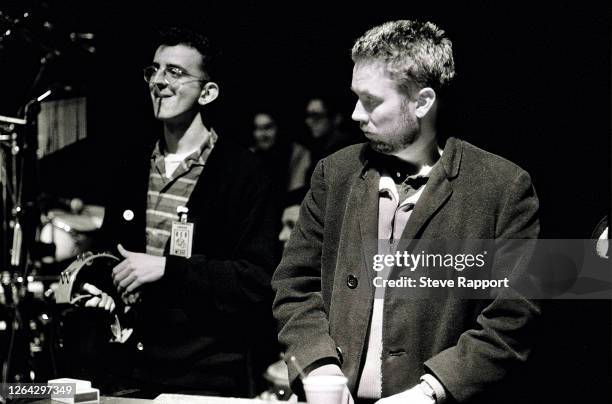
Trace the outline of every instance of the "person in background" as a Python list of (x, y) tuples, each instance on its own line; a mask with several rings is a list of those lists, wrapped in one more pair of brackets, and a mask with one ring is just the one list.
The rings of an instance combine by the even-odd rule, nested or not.
[(286, 192), (294, 190), (304, 186), (307, 180), (307, 173), (311, 166), (311, 155), (308, 149), (299, 143), (291, 140), (279, 127), (279, 121), (272, 112), (259, 111), (253, 116), (253, 144), (250, 149), (260, 157), (274, 182), (282, 191), (281, 199)]
[[(292, 393), (289, 383), (287, 365), (282, 358), (268, 366), (263, 376), (268, 383), (268, 388), (258, 396), (259, 399), (268, 400), (291, 400), (298, 397)], [(300, 206), (309, 188), (305, 186), (288, 193), (284, 201), (284, 209), (282, 215), (282, 228), (278, 237), (280, 242), (285, 246), (288, 241), (295, 226), (298, 220)], [(278, 356), (282, 356), (280, 352)]]
[(353, 137), (345, 126), (345, 118), (341, 110), (338, 105), (337, 97), (326, 95), (317, 95), (312, 97), (307, 101), (305, 109), (305, 124), (307, 132), (304, 142), (311, 152), (313, 164), (315, 164), (321, 159), (347, 146), (358, 142), (360, 140)]
[(298, 220), (300, 206), (304, 199), (309, 188), (306, 185), (287, 194), (281, 219), (282, 227), (279, 237), (279, 241), (282, 243), (285, 247)]

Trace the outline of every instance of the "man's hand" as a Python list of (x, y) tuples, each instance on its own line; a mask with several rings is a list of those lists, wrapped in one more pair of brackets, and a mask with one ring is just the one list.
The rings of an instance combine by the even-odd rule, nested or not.
[(375, 404), (435, 404), (435, 400), (425, 394), (419, 385), (417, 385), (410, 389), (400, 393), (378, 400)]
[(94, 295), (86, 301), (84, 305), (85, 307), (100, 308), (112, 313), (115, 309), (116, 305), (112, 297), (107, 294), (103, 292), (98, 288), (91, 284), (87, 283), (82, 285), (81, 289), (89, 294)]
[[(340, 367), (334, 364), (327, 364), (314, 369), (307, 376), (320, 376), (325, 375), (340, 376), (345, 377)], [(350, 391), (346, 385), (345, 385), (343, 393), (342, 404), (354, 404), (354, 400)]]
[(157, 281), (164, 275), (165, 271), (166, 258), (142, 253), (131, 252), (124, 249), (119, 243), (118, 249), (124, 260), (114, 267), (112, 272), (113, 276), (113, 282), (117, 289), (121, 293), (130, 293), (142, 285)]

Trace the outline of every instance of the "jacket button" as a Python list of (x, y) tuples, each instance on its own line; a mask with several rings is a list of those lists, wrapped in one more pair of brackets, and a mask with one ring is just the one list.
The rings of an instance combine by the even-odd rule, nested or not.
[(123, 219), (126, 221), (132, 221), (134, 218), (134, 213), (132, 210), (128, 209), (123, 212)]
[(347, 286), (351, 289), (355, 289), (358, 285), (358, 278), (353, 275), (349, 275), (347, 278)]
[(138, 342), (136, 346), (137, 350), (139, 351), (143, 351), (144, 347), (143, 343), (142, 342)]

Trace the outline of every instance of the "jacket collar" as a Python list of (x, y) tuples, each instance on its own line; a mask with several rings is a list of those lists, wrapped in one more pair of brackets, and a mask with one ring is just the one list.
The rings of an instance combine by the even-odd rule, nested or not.
[[(455, 178), (459, 173), (462, 156), (462, 142), (458, 139), (453, 137), (449, 137), (446, 142), (439, 162), (443, 168), (445, 177), (449, 179)], [(365, 178), (369, 175), (368, 173), (372, 168), (376, 168), (378, 164), (384, 164), (384, 162), (388, 157), (380, 154), (372, 149), (369, 144), (365, 144), (360, 153), (360, 158), (363, 164), (363, 168), (361, 172), (361, 177)]]
[[(420, 197), (402, 235), (402, 241), (407, 242), (418, 237), (423, 227), (448, 199), (453, 192), (452, 181), (459, 173), (462, 155), (462, 142), (458, 139), (450, 137), (446, 142), (442, 157), (434, 166), (429, 175), (429, 179), (423, 193)], [(362, 200), (360, 215), (360, 222), (362, 241), (368, 246), (368, 238), (377, 233), (377, 214), (373, 215), (372, 212), (378, 212), (378, 182), (380, 178), (379, 172), (373, 165), (371, 153), (375, 153), (368, 145), (362, 149), (361, 158), (364, 163), (361, 175), (362, 181), (358, 181), (358, 194), (360, 193)], [(372, 251), (364, 251), (368, 265), (371, 258)]]

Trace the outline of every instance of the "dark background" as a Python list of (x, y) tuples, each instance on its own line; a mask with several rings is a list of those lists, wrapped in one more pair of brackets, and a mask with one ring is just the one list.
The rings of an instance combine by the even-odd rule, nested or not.
[[(0, 8), (5, 14), (16, 16), (31, 10), (31, 19), (18, 25), (28, 30), (30, 42), (15, 30), (0, 52), (0, 70), (3, 80), (0, 114), (13, 116), (28, 97), (28, 90), (39, 67), (38, 59), (50, 49), (41, 50), (40, 43), (62, 50), (62, 55), (51, 62), (35, 95), (54, 82), (73, 85), (76, 94), (87, 95), (90, 139), (42, 160), (41, 187), (64, 196), (80, 196), (90, 203), (100, 201), (108, 160), (127, 145), (159, 134), (159, 126), (153, 121), (142, 70), (152, 60), (151, 33), (160, 25), (184, 24), (207, 32), (224, 52), (220, 97), (215, 110), (215, 127), (220, 134), (248, 142), (251, 114), (260, 106), (274, 105), (297, 132), (301, 127), (305, 102), (309, 95), (323, 92), (337, 95), (349, 114), (355, 101), (350, 92), (351, 67), (350, 51), (353, 41), (369, 27), (391, 19), (420, 18), (436, 22), (447, 31), (454, 44), (457, 80), (446, 104), (450, 107), (443, 126), (445, 134), (458, 136), (521, 165), (531, 174), (541, 202), (542, 237), (549, 238), (588, 238), (597, 223), (610, 209), (610, 11), (605, 2), (585, 1), (539, 2), (487, 1), (430, 2), (424, 5), (406, 1), (338, 4), (328, 1), (290, 2), (171, 1), (144, 3), (109, 1), (5, 1)], [(610, 397), (610, 302), (572, 303), (554, 307), (543, 337), (549, 351), (539, 357), (541, 373), (535, 375), (556, 398), (577, 399)], [(91, 55), (67, 39), (70, 32), (94, 32), (96, 52)], [(40, 28), (42, 20), (52, 21), (53, 29), (44, 31)]]
[[(349, 90), (351, 75), (350, 49), (354, 40), (370, 26), (392, 19), (409, 18), (429, 19), (443, 27), (454, 42), (458, 78), (446, 104), (450, 109), (443, 123), (446, 134), (463, 137), (476, 145), (515, 161), (531, 173), (541, 201), (543, 237), (586, 238), (610, 206), (610, 7), (594, 1), (530, 3), (504, 2), (438, 2), (418, 6), (409, 2), (352, 3), (341, 7), (329, 1), (287, 2), (174, 1), (143, 3), (111, 1), (9, 1), (4, 8), (5, 15), (19, 16), (25, 10), (32, 15), (18, 25), (29, 30), (32, 44), (14, 31), (0, 52), (0, 68), (4, 75), (0, 114), (12, 116), (28, 97), (28, 90), (39, 67), (40, 41), (63, 52), (51, 62), (35, 95), (43, 92), (47, 83), (71, 84), (76, 92), (88, 96), (89, 141), (44, 160), (43, 187), (51, 187), (68, 196), (80, 196), (93, 202), (98, 201), (102, 162), (124, 145), (157, 135), (159, 128), (151, 117), (149, 100), (140, 70), (152, 60), (151, 34), (161, 25), (182, 24), (207, 32), (222, 50), (221, 96), (215, 107), (214, 125), (219, 133), (247, 142), (252, 114), (259, 106), (270, 105), (280, 111), (285, 121), (293, 124), (292, 131), (300, 131), (306, 97), (322, 92), (336, 95), (349, 114), (355, 101)], [(68, 40), (70, 32), (95, 32), (96, 54), (89, 54)], [(52, 30), (40, 30), (42, 21), (51, 21)]]

